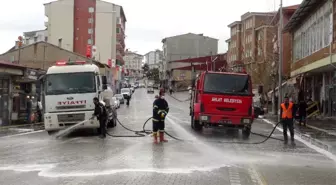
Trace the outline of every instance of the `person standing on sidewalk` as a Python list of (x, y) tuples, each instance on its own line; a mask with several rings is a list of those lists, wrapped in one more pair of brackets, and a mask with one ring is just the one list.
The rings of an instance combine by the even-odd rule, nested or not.
[(291, 144), (294, 145), (295, 145), (294, 136), (294, 125), (293, 121), (294, 117), (294, 103), (289, 101), (288, 95), (284, 97), (284, 101), (281, 105), (280, 110), (281, 122), (283, 127), (284, 143), (285, 144), (289, 143), (288, 142), (287, 130), (289, 129), (291, 138)]
[(301, 100), (299, 104), (299, 111), (298, 109), (299, 117), (299, 123), (300, 127), (302, 124), (301, 124), (302, 122), (305, 127), (306, 125), (306, 116), (307, 114), (306, 109), (308, 108), (307, 103), (303, 100)]

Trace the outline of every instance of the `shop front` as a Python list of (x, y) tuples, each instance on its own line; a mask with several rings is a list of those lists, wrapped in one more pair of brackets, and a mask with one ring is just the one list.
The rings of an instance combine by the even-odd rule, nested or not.
[(40, 85), (38, 79), (41, 74), (39, 70), (27, 68), (24, 73), (24, 76), (18, 77), (13, 78), (13, 91), (12, 102), (13, 106), (11, 116), (12, 121), (15, 122), (19, 122), (21, 123), (28, 122), (28, 112), (34, 113), (32, 112), (36, 111), (37, 104), (37, 102), (40, 98), (40, 94), (41, 90)]
[(19, 76), (23, 76), (25, 67), (15, 64), (9, 63), (11, 62), (0, 61), (0, 125), (7, 125), (11, 124), (11, 120), (12, 102), (10, 101), (12, 97), (12, 90), (13, 88), (12, 83), (12, 79)]

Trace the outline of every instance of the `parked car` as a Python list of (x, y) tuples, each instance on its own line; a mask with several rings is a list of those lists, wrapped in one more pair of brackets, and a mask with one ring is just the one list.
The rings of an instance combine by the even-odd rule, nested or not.
[(253, 99), (253, 103), (254, 117), (257, 118), (261, 115), (264, 115), (265, 113), (264, 109), (260, 101), (260, 96), (255, 96)]
[(124, 104), (125, 102), (125, 100), (122, 94), (117, 94), (113, 97), (115, 97), (119, 100), (120, 104)]
[(159, 84), (154, 84), (153, 87), (155, 89), (159, 89)]
[(133, 97), (132, 96), (132, 93), (130, 88), (122, 88), (121, 91), (122, 96), (123, 94), (124, 99), (129, 98)]
[(113, 100), (112, 105), (116, 108), (120, 108), (120, 102), (117, 97), (112, 97), (112, 102)]
[(141, 83), (139, 85), (140, 88), (145, 88), (145, 84)]
[(153, 87), (148, 87), (147, 89), (147, 93), (151, 93), (154, 94), (154, 90)]

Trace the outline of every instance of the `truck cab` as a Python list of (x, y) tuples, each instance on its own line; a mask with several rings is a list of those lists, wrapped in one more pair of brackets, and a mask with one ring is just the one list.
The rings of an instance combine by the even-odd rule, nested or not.
[(245, 73), (214, 72), (206, 72), (201, 73), (197, 78), (190, 92), (191, 94), (190, 109), (191, 123), (191, 127), (196, 130), (200, 130), (204, 127), (212, 127), (221, 128), (219, 127), (241, 129), (244, 136), (249, 136), (254, 118), (253, 113), (253, 99), (251, 79), (249, 75)]
[(76, 63), (66, 62), (59, 62), (54, 66), (50, 67), (47, 71), (44, 81), (44, 100), (45, 98), (44, 121), (45, 129), (49, 134), (75, 124), (81, 121), (88, 120), (80, 128), (92, 128), (94, 129), (99, 128), (99, 123), (97, 119), (89, 120), (93, 114), (95, 106), (93, 102), (93, 97), (98, 97), (100, 101), (110, 101), (112, 97), (107, 96), (114, 96), (108, 93), (104, 96), (102, 92), (107, 89), (106, 77), (101, 74), (99, 69), (96, 65), (87, 63), (85, 61)]

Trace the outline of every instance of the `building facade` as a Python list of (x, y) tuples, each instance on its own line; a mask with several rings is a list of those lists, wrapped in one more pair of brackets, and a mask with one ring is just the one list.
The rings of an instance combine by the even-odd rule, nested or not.
[(103, 63), (108, 63), (109, 59), (112, 59), (116, 61), (117, 65), (123, 65), (123, 60), (125, 45), (125, 41), (126, 17), (122, 7), (108, 2), (97, 0), (59, 0), (44, 4), (45, 8), (45, 14), (48, 18), (48, 20), (45, 24), (48, 34), (48, 40), (51, 44), (56, 45), (67, 50), (75, 52), (85, 56), (87, 52), (87, 45), (95, 45), (93, 57)]
[(45, 28), (45, 30), (39, 30), (27, 32), (24, 32), (23, 35), (24, 37), (23, 44), (26, 45), (32, 44), (37, 42), (42, 41), (48, 42), (48, 32)]
[(148, 64), (150, 69), (157, 68), (162, 68), (162, 51), (161, 51), (157, 49), (158, 50), (152, 51), (151, 51), (147, 53), (144, 55), (145, 59), (145, 63), (147, 63)]
[(319, 103), (323, 113), (328, 116), (336, 117), (336, 53), (336, 43), (335, 2), (330, 0), (318, 1), (304, 0), (295, 12), (284, 29), (285, 32), (289, 32), (293, 41), (291, 46), (292, 50), (291, 61), (291, 71), (290, 76), (297, 79), (297, 83), (300, 90), (298, 99), (305, 99), (310, 97), (313, 101), (317, 101)]
[(166, 84), (167, 84), (170, 78), (171, 70), (177, 68), (184, 67), (191, 64), (178, 63), (170, 62), (190, 58), (196, 58), (204, 56), (215, 55), (218, 53), (218, 39), (208, 37), (201, 34), (188, 33), (171, 37), (164, 38), (162, 41), (163, 47), (163, 55), (162, 74), (161, 79), (164, 79)]
[[(261, 59), (261, 53), (262, 49), (258, 50), (258, 42), (260, 49), (262, 44), (263, 46), (267, 42), (265, 36), (269, 37), (270, 31), (271, 30), (264, 25), (268, 25), (271, 21), (275, 14), (274, 12), (248, 12), (241, 16), (241, 21), (236, 21), (228, 25), (231, 34), (230, 41), (230, 47), (228, 47), (228, 62), (232, 70), (240, 70), (244, 69), (247, 73), (251, 75), (254, 85), (263, 85), (263, 79), (259, 78), (266, 72), (260, 74), (259, 69), (259, 64), (257, 58)], [(263, 58), (263, 64), (268, 59)]]
[(126, 54), (124, 58), (125, 60), (126, 73), (128, 77), (139, 77), (141, 76), (143, 56), (135, 52), (130, 51), (126, 51)]

